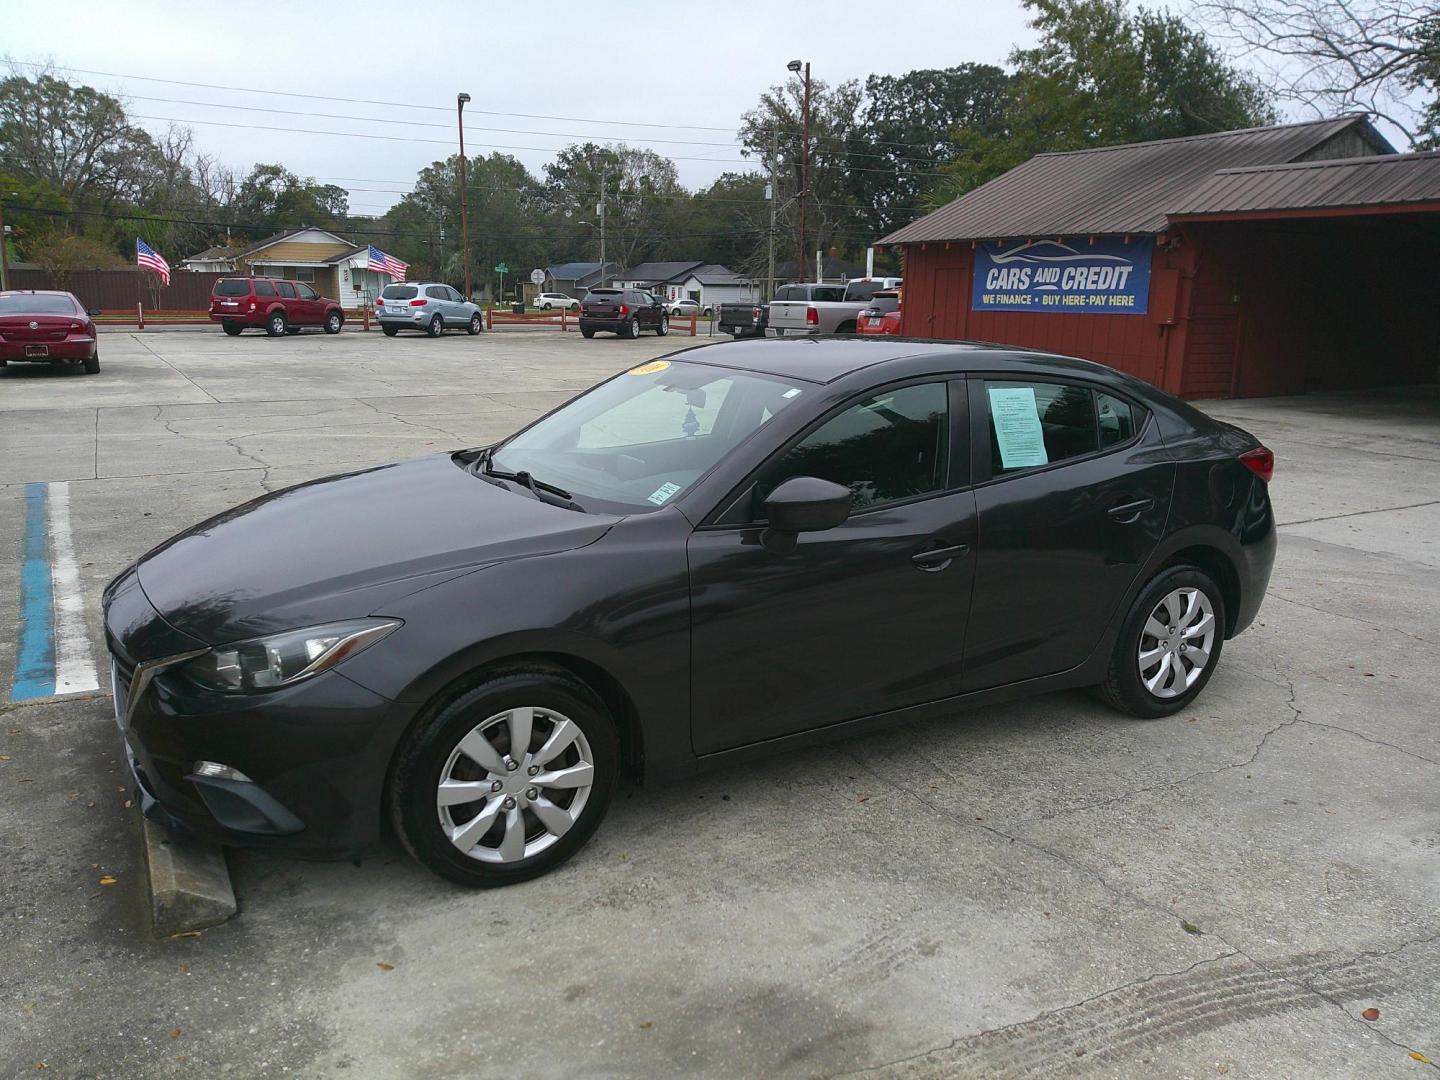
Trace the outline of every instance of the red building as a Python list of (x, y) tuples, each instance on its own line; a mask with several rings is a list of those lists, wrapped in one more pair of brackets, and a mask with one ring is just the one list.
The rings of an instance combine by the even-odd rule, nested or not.
[(1038, 156), (880, 241), (903, 249), (905, 280), (902, 333), (916, 336), (996, 342), (1084, 357), (1133, 373), (1185, 397), (1257, 396), (1436, 381), (1440, 354), (1440, 153), (1398, 154), (1362, 116)]

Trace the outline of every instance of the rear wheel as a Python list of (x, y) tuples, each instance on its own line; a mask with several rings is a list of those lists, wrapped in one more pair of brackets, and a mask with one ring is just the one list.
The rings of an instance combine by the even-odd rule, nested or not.
[(241, 332), (243, 328), (238, 324), (227, 321), (222, 323), (223, 331), (230, 336), (238, 336)]
[(852, 334), (856, 333), (857, 327), (856, 322), (852, 321), (848, 321), (839, 325), (836, 331), (837, 334)]
[(90, 357), (84, 359), (83, 364), (83, 369), (86, 374), (95, 374), (100, 372), (100, 363), (98, 351)]
[(580, 332), (585, 339), (592, 339), (595, 334), (595, 330), (592, 328), (588, 328), (582, 327)]
[(266, 330), (270, 337), (280, 337), (287, 333), (288, 328), (286, 318), (283, 312), (276, 312), (268, 317)]
[(387, 793), (394, 829), (409, 853), (433, 872), (467, 886), (498, 886), (530, 879), (559, 866), (585, 843), (606, 812), (619, 771), (619, 744), (614, 724), (602, 701), (587, 686), (560, 670), (527, 667), (499, 673), (446, 702), (410, 732), (398, 753)]
[(398, 332), (398, 328), (389, 326), (382, 326), (382, 332), (388, 337), (394, 337)]
[(344, 320), (341, 312), (337, 310), (332, 310), (326, 316), (324, 324), (324, 329), (327, 334), (338, 334), (342, 329)]
[(443, 331), (444, 326), (442, 317), (438, 314), (432, 317), (427, 327), (427, 332), (430, 337), (439, 337)]
[(471, 336), (481, 334), (483, 327), (483, 322), (479, 313), (474, 313), (471, 318), (468, 325), (468, 332)]
[(632, 339), (637, 339), (640, 331), (638, 317), (632, 317), (625, 326), (622, 336)]
[(541, 310), (547, 311), (551, 310), (552, 305), (548, 302), (541, 305)]
[(669, 327), (668, 324), (668, 316), (662, 315), (662, 316), (656, 330), (656, 335), (662, 337), (668, 334)]
[(1171, 715), (1187, 707), (1200, 694), (1217, 666), (1223, 647), (1226, 615), (1224, 595), (1212, 578), (1197, 567), (1182, 566), (1165, 569), (1151, 581), (1136, 599), (1116, 641), (1107, 678), (1099, 689), (1103, 698), (1114, 707), (1137, 717), (1156, 718)]

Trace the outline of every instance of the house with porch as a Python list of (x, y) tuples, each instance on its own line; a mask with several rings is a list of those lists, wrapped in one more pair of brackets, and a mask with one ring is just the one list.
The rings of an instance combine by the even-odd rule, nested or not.
[[(390, 275), (369, 268), (368, 243), (356, 244), (327, 230), (308, 227), (286, 231), (247, 248), (230, 254), (227, 265), (213, 267), (221, 272), (243, 273), (249, 276), (265, 276), (305, 282), (325, 296), (333, 298), (350, 307), (373, 302), (380, 291), (393, 280)], [(213, 248), (185, 260), (182, 264), (217, 261), (210, 258), (218, 249)]]

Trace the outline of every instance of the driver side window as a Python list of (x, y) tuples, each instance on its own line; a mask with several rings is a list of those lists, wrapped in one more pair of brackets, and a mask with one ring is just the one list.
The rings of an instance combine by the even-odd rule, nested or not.
[(753, 488), (751, 520), (763, 520), (765, 498), (782, 482), (797, 475), (822, 478), (851, 488), (853, 510), (858, 511), (946, 489), (949, 460), (949, 416), (947, 383), (942, 381), (902, 387), (867, 398), (835, 415), (763, 469)]

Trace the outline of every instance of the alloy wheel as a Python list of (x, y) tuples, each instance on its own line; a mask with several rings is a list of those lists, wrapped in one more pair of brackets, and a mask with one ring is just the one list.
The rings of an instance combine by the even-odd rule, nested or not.
[(486, 863), (509, 864), (538, 855), (560, 840), (578, 820), (591, 794), (595, 773), (593, 752), (578, 724), (552, 709), (522, 706), (491, 716), (474, 727), (454, 748), (441, 772), (435, 800), (441, 826), (448, 840), (467, 857)]
[(1137, 657), (1140, 679), (1146, 690), (1156, 698), (1169, 699), (1185, 693), (1200, 677), (1210, 660), (1217, 628), (1212, 603), (1203, 591), (1192, 587), (1181, 587), (1170, 592), (1158, 602), (1142, 628)]

